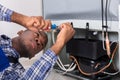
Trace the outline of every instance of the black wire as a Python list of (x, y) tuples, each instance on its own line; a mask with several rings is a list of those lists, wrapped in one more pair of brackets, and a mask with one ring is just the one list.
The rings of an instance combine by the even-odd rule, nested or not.
[(107, 25), (107, 12), (108, 8), (107, 10), (108, 6), (108, 0), (106, 0), (106, 7), (105, 11), (106, 23), (106, 27)]
[[(102, 29), (105, 28), (106, 28), (106, 32), (107, 32), (108, 24), (107, 25), (108, 19), (107, 21), (107, 16), (108, 12), (107, 14), (108, 10), (108, 0), (106, 0), (105, 13), (104, 12), (104, 2), (103, 1), (105, 0), (101, 0), (101, 10), (102, 22)], [(104, 17), (105, 19), (105, 25), (104, 22)]]
[(103, 6), (104, 8), (103, 1), (104, 0), (101, 0), (101, 10), (102, 22), (102, 29), (104, 25), (104, 11)]
[(106, 0), (106, 4), (105, 13), (106, 25), (106, 33), (107, 31), (108, 26), (107, 22), (108, 22), (107, 18), (108, 6), (108, 0)]

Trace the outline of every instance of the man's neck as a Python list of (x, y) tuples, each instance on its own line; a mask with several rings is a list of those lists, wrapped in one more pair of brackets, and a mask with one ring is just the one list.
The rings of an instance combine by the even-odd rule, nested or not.
[(25, 54), (27, 53), (26, 50), (22, 50), (25, 48), (21, 48), (21, 43), (19, 41), (19, 37), (16, 37), (12, 39), (12, 47), (19, 53), (20, 57), (27, 57), (29, 56)]
[(22, 53), (19, 47), (20, 44), (18, 38), (16, 37), (12, 39), (12, 46), (19, 54), (21, 58), (22, 54), (20, 53)]

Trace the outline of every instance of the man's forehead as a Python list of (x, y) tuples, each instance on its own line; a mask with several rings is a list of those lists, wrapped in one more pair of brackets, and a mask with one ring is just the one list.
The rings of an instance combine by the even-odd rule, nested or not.
[(43, 37), (46, 37), (46, 33), (43, 31), (35, 31), (27, 30), (25, 31), (30, 31), (37, 34), (37, 36), (45, 38)]
[(44, 32), (42, 31), (36, 31), (35, 34), (36, 32), (38, 36), (44, 36)]

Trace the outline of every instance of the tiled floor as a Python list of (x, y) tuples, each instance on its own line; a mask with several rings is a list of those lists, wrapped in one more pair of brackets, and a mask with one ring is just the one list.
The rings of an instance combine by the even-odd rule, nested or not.
[(82, 79), (77, 79), (73, 77), (67, 76), (61, 73), (58, 73), (54, 70), (53, 70), (48, 77), (47, 80), (84, 80)]
[[(71, 75), (65, 75), (60, 72), (57, 71), (53, 69), (49, 76), (48, 76), (47, 80), (92, 80), (94, 79), (89, 79), (85, 78), (78, 76), (80, 77), (77, 77), (74, 75), (75, 76)], [(120, 74), (117, 75), (106, 79), (97, 79), (100, 80), (120, 80)], [(95, 80), (96, 80), (96, 79), (95, 78)]]

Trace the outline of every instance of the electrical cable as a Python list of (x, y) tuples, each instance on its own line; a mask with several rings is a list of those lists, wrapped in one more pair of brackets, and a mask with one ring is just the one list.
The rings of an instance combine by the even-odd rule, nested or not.
[[(107, 10), (108, 6), (108, 0), (106, 0), (105, 13), (105, 22), (106, 22), (104, 26), (104, 4), (103, 0), (101, 0), (101, 5), (102, 19), (102, 33), (103, 41), (102, 39), (103, 43), (103, 48), (104, 50), (107, 50), (107, 54), (109, 57), (111, 53), (110, 52), (110, 42), (108, 37), (108, 33), (107, 28), (108, 30), (107, 18), (107, 14), (108, 8)], [(106, 28), (106, 36), (105, 34), (106, 38), (106, 49), (105, 49), (104, 38), (104, 28)]]
[(110, 42), (108, 37), (108, 33), (107, 28), (108, 30), (107, 19), (107, 12), (108, 8), (107, 10), (108, 2), (108, 0), (106, 0), (106, 6), (105, 11), (105, 15), (106, 19), (105, 17), (106, 21), (106, 44), (107, 54), (110, 58), (111, 53), (110, 50)]
[[(58, 62), (56, 62), (58, 66), (59, 66), (61, 70), (66, 71), (62, 74), (64, 74), (68, 72), (73, 71), (76, 67), (76, 66), (75, 62), (70, 63), (72, 64), (67, 64), (68, 66), (67, 67), (69, 68), (66, 68), (66, 65), (63, 65), (62, 60), (61, 62), (59, 55), (57, 61)], [(55, 32), (57, 31), (53, 30), (52, 33), (52, 37), (53, 45), (55, 42)]]
[(101, 0), (101, 10), (102, 22), (102, 37), (103, 49), (106, 50), (105, 47), (104, 39), (105, 41), (104, 34), (104, 4), (103, 0)]
[(110, 58), (111, 53), (110, 50), (110, 42), (108, 38), (108, 32), (106, 32), (106, 44), (107, 54)]
[(110, 66), (113, 61), (114, 56), (116, 51), (117, 51), (118, 45), (119, 44), (117, 44), (113, 52), (109, 62), (107, 65), (98, 71), (97, 72), (93, 72), (89, 73), (85, 72), (81, 69), (79, 64), (77, 60), (74, 56), (70, 56), (70, 58), (74, 60), (77, 66), (79, 71), (83, 74), (88, 76), (93, 75), (95, 75), (102, 72)]
[(120, 72), (118, 71), (113, 73), (106, 72), (102, 72), (102, 73), (110, 75), (113, 75), (111, 76), (118, 74)]
[(70, 64), (67, 64), (67, 67), (69, 68), (65, 68), (65, 64), (64, 66), (60, 59), (59, 56), (57, 62), (58, 65), (62, 70), (66, 72), (71, 71), (73, 71), (76, 67), (76, 65), (73, 65), (74, 63), (73, 61), (70, 66)]
[(105, 42), (103, 41), (105, 41), (104, 34), (104, 28), (102, 31), (102, 40), (103, 50), (106, 50), (105, 46)]
[(103, 6), (104, 8), (103, 1), (104, 0), (101, 0), (101, 10), (102, 22), (102, 29), (104, 25), (104, 11)]
[[(108, 7), (108, 0), (106, 0), (105, 14), (106, 24), (106, 30), (108, 27), (107, 21), (107, 17)], [(107, 33), (107, 30), (106, 31)]]
[[(102, 73), (110, 75), (115, 75), (119, 73), (120, 71), (118, 69), (118, 71), (113, 73), (107, 72), (102, 72)], [(112, 42), (110, 45), (111, 47), (113, 43), (114, 43), (116, 42)]]

